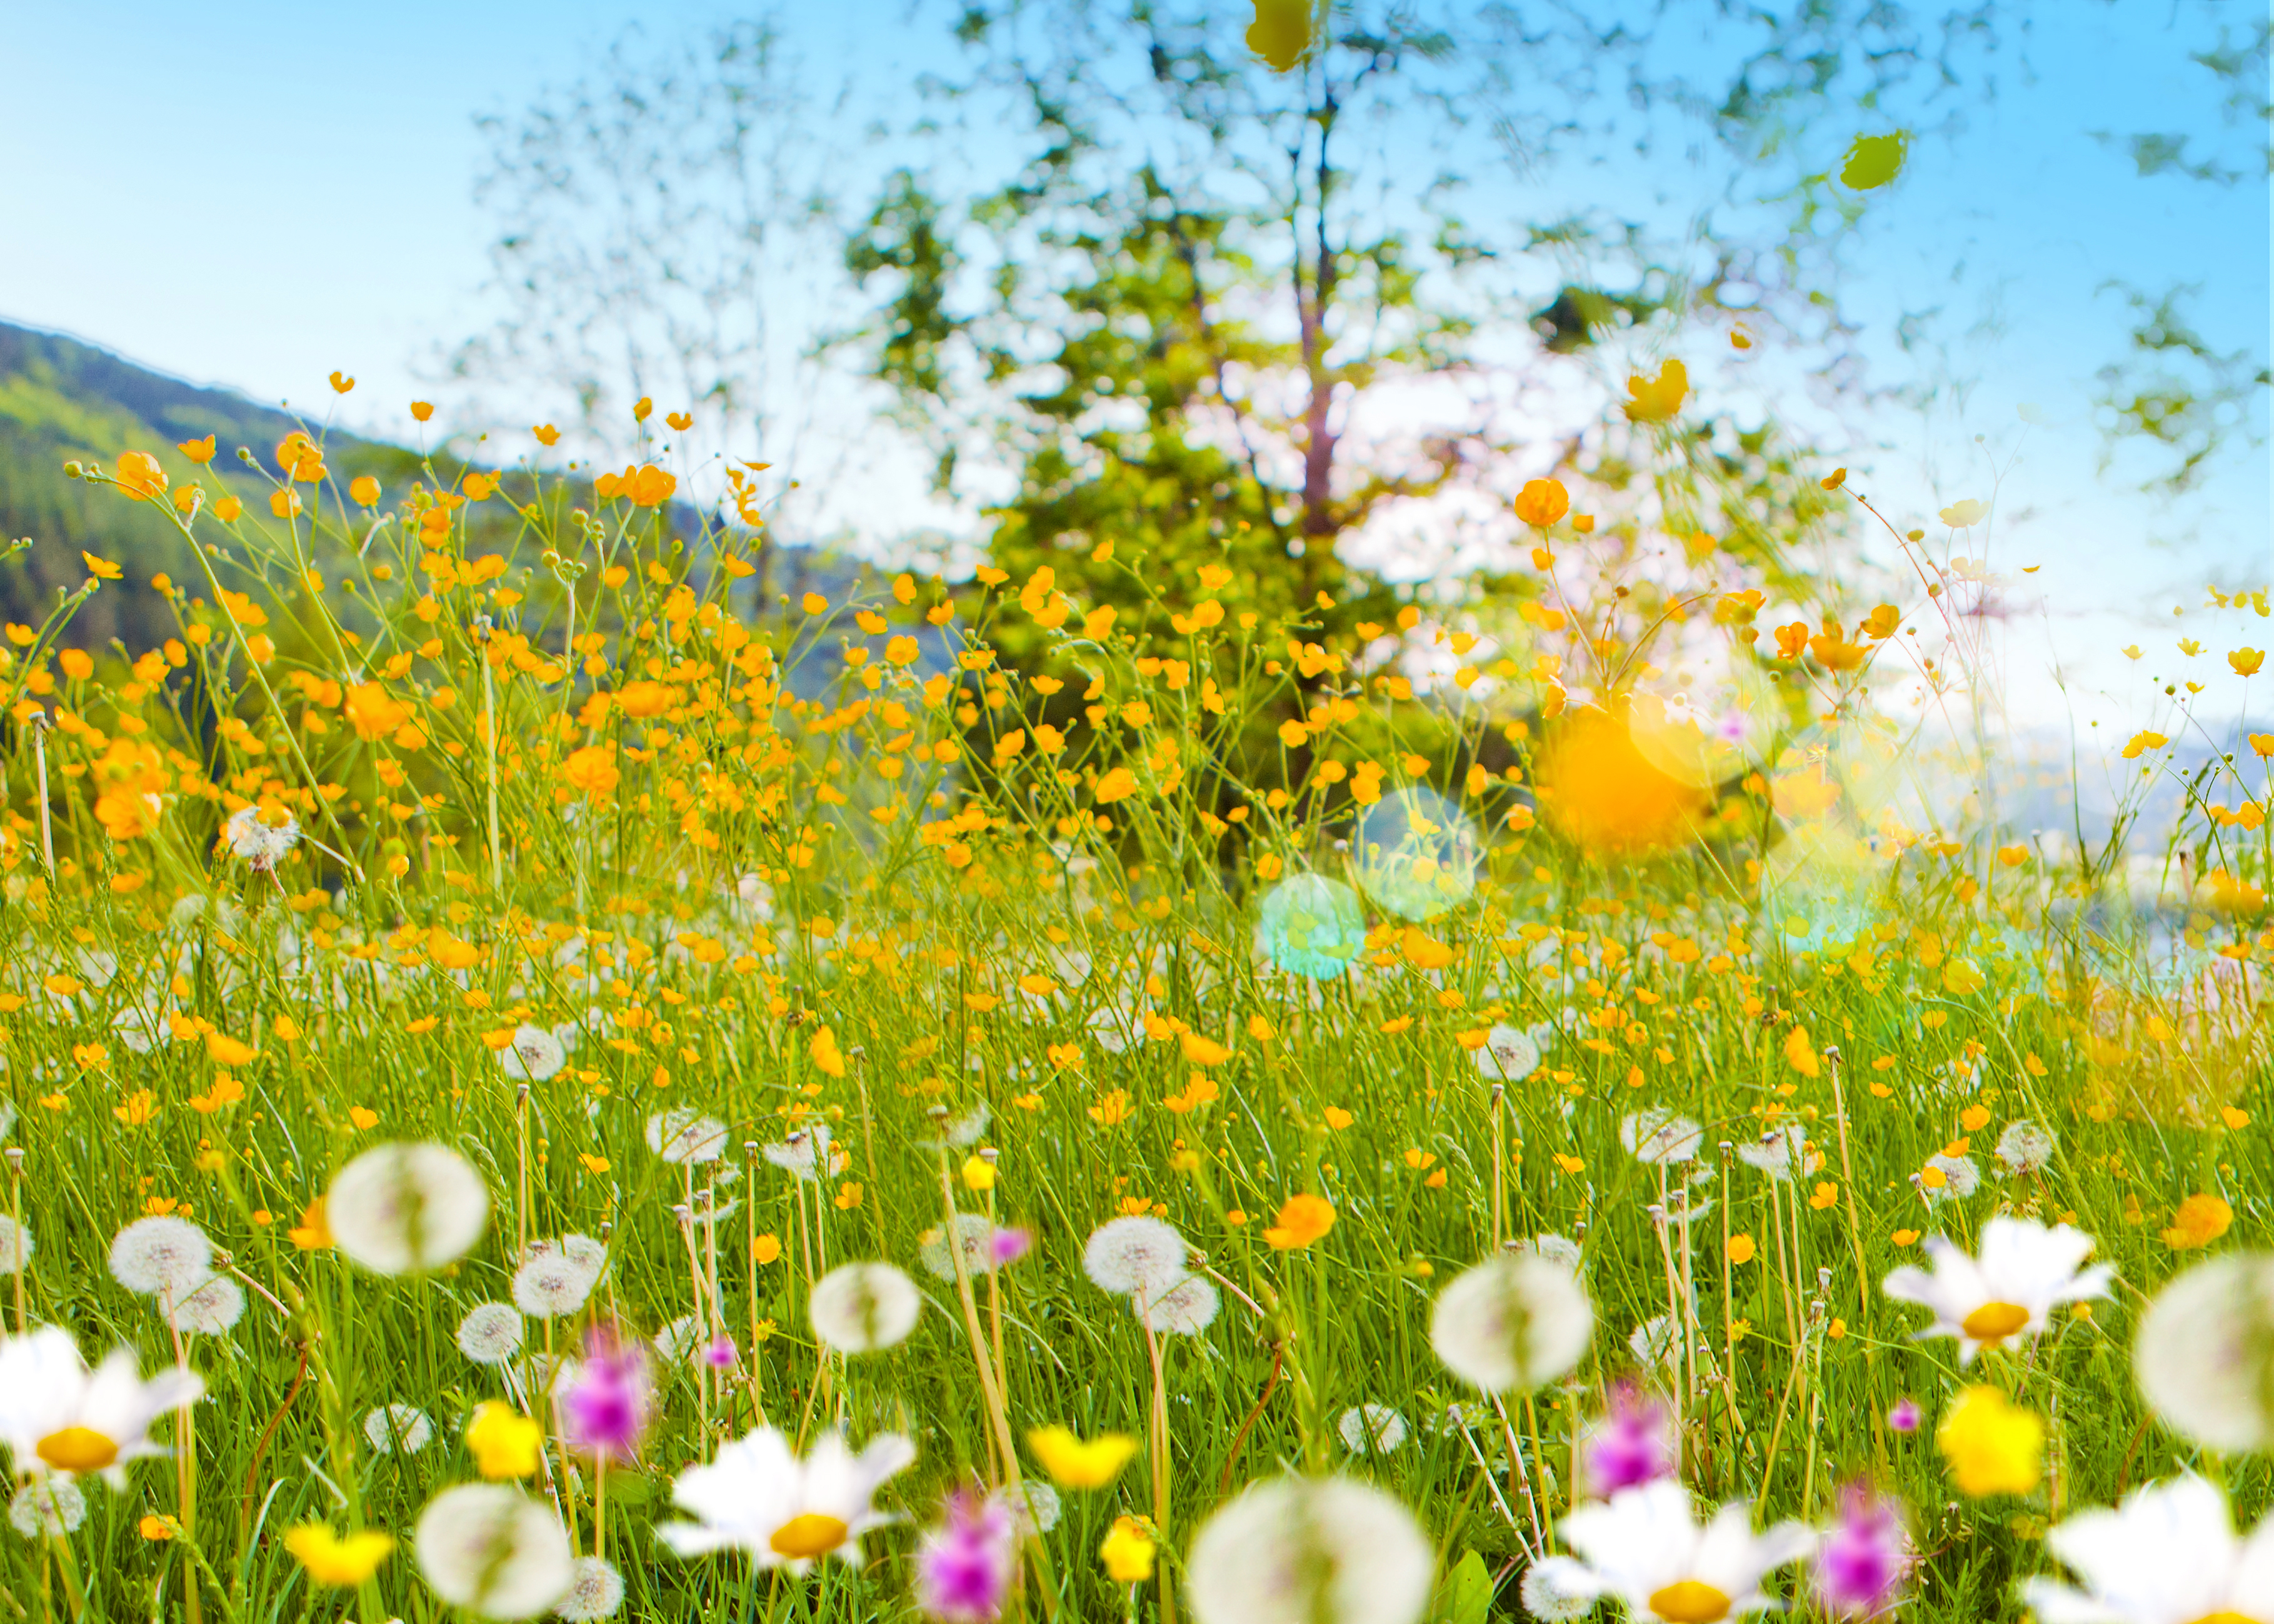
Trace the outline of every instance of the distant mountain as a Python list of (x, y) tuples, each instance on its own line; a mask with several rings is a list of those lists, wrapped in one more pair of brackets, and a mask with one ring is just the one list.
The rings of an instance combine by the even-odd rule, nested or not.
[[(236, 456), (240, 446), (270, 463), (275, 444), (301, 424), (283, 411), (258, 405), (230, 391), (199, 387), (145, 368), (73, 338), (0, 322), (0, 544), (27, 537), (33, 545), (0, 565), (0, 620), (37, 626), (65, 591), (87, 579), (81, 550), (122, 563), (125, 579), (107, 585), (82, 607), (62, 643), (98, 651), (117, 639), (134, 656), (175, 634), (174, 617), (147, 582), (163, 570), (190, 583), (195, 573), (178, 535), (162, 514), (107, 488), (67, 479), (63, 464), (73, 457), (114, 466), (122, 450), (140, 450), (156, 456), (177, 485), (200, 474), (176, 448), (179, 442), (215, 436), (213, 470), (241, 494), (258, 489)], [(742, 588), (762, 613), (775, 608), (774, 595), (815, 590), (840, 604), (867, 572), (832, 554), (794, 546), (776, 546), (758, 578)], [(334, 431), (325, 436), (327, 462), (342, 486), (358, 475), (373, 474), (393, 498), (425, 476), (419, 452)], [(671, 517), (674, 534), (698, 534), (700, 518), (692, 508), (677, 508)], [(454, 477), (463, 464), (439, 454), (432, 461), (444, 477)], [(500, 511), (493, 522), (509, 527), (512, 515)]]

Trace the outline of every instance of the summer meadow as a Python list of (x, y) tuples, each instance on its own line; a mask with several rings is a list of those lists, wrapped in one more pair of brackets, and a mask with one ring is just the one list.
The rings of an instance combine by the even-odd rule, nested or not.
[(2274, 1624), (2274, 1267), (2266, 1183), (2273, 846), (2263, 330), (2222, 333), (2218, 299), (2265, 267), (2197, 254), (2173, 288), (2085, 286), (2072, 405), (2005, 402), (1898, 255), (1962, 259), (1998, 211), (1933, 203), (2014, 96), (2052, 95), (2093, 10), (2200, 115), (2184, 134), (2075, 133), (2076, 160), (2226, 209), (2264, 190), (2267, 28), (2235, 6), (1508, 4), (1065, 3), (893, 13), (908, 59), (832, 99), (832, 47), (794, 19), (636, 33), (480, 124), (484, 333), (442, 332), (416, 393), (309, 362), (282, 409), (175, 381), (49, 331), (1, 328), (0, 691), (0, 1620), (430, 1623), (466, 1619), (1300, 1624), (1803, 1619)]

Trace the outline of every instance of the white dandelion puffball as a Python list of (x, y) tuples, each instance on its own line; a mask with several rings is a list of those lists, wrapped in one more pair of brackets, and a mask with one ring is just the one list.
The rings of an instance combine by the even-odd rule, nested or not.
[(1654, 1370), (1673, 1361), (1682, 1351), (1680, 1327), (1672, 1315), (1661, 1314), (1640, 1323), (1628, 1339), (1628, 1349), (1636, 1362), (1646, 1369)]
[(818, 1338), (834, 1350), (849, 1354), (873, 1351), (891, 1347), (905, 1340), (917, 1323), (922, 1305), (922, 1294), (906, 1274), (890, 1264), (872, 1261), (843, 1265), (829, 1273), (813, 1288), (809, 1305), (811, 1326)]
[(447, 1489), (432, 1500), (418, 1521), (414, 1538), (417, 1562), (429, 1586), (447, 1602), (494, 1620), (532, 1618), (559, 1602), (571, 1586), (573, 1553), (566, 1531), (550, 1507), (511, 1487), (476, 1483)]
[(87, 1507), (84, 1493), (68, 1476), (46, 1476), (36, 1478), (15, 1495), (9, 1507), (10, 1525), (26, 1538), (60, 1538), (77, 1531), (85, 1521)]
[(764, 1146), (761, 1153), (768, 1162), (807, 1181), (815, 1180), (829, 1170), (831, 1161), (829, 1151), (831, 1135), (825, 1125), (790, 1133), (782, 1143)]
[(689, 1108), (681, 1107), (651, 1116), (646, 1123), (645, 1134), (647, 1146), (666, 1163), (675, 1164), (700, 1164), (718, 1160), (727, 1149), (729, 1131), (725, 1124)]
[(693, 1316), (681, 1316), (658, 1330), (653, 1341), (660, 1358), (665, 1365), (677, 1365), (689, 1360), (704, 1338), (704, 1325)]
[(561, 1237), (557, 1244), (559, 1251), (574, 1265), (587, 1274), (595, 1285), (606, 1272), (608, 1256), (606, 1245), (598, 1240), (580, 1233), (571, 1232)]
[(1799, 1171), (1805, 1171), (1805, 1132), (1796, 1125), (1766, 1131), (1758, 1141), (1736, 1147), (1737, 1159), (1778, 1180), (1788, 1181)]
[(1126, 1297), (1147, 1286), (1156, 1289), (1176, 1283), (1188, 1274), (1189, 1246), (1178, 1229), (1163, 1221), (1145, 1216), (1126, 1216), (1109, 1221), (1093, 1232), (1085, 1248), (1084, 1267), (1090, 1279), (1103, 1289)]
[(593, 1289), (597, 1277), (562, 1251), (546, 1245), (535, 1250), (516, 1273), (511, 1289), (515, 1304), (523, 1313), (539, 1320), (572, 1316), (583, 1308)]
[[(961, 1247), (965, 1273), (975, 1276), (991, 1273), (996, 1266), (994, 1242), (995, 1227), (983, 1214), (958, 1214), (953, 1226)], [(944, 1229), (928, 1230), (920, 1243), (919, 1259), (927, 1271), (943, 1281), (952, 1282), (957, 1278), (956, 1259)]]
[(28, 1228), (4, 1215), (0, 1215), (0, 1275), (13, 1275), (22, 1272), (35, 1251), (33, 1237)]
[(1538, 1046), (1525, 1030), (1504, 1024), (1494, 1026), (1487, 1034), (1486, 1042), (1474, 1052), (1474, 1061), (1480, 1071), (1489, 1080), (1510, 1082), (1521, 1081), (1537, 1071), (1542, 1060)]
[(1220, 1311), (1221, 1298), (1216, 1288), (1203, 1277), (1187, 1276), (1164, 1288), (1142, 1287), (1134, 1294), (1133, 1305), (1141, 1320), (1156, 1334), (1193, 1335), (1209, 1327)]
[(2233, 1253), (2198, 1265), (2176, 1277), (2159, 1291), (2141, 1318), (2134, 1342), (2134, 1372), (2148, 1402), (2169, 1425), (2198, 1444), (2225, 1451), (2263, 1450), (2274, 1442), (2274, 1252)]
[(512, 1360), (524, 1345), (525, 1327), (520, 1312), (508, 1304), (490, 1301), (475, 1305), (464, 1317), (456, 1334), (456, 1343), (467, 1359), (484, 1365), (501, 1365)]
[(2040, 1125), (2026, 1119), (2014, 1121), (2002, 1133), (1994, 1150), (1995, 1158), (2008, 1175), (2018, 1176), (2036, 1173), (2050, 1163), (2058, 1144), (2054, 1133)]
[(1584, 1255), (1581, 1247), (1570, 1237), (1555, 1231), (1509, 1243), (1514, 1254), (1534, 1256), (1562, 1267), (1577, 1275), (1584, 1264)]
[(612, 1618), (621, 1606), (626, 1589), (621, 1572), (611, 1563), (599, 1557), (582, 1557), (573, 1562), (568, 1592), (555, 1605), (556, 1616), (576, 1624)]
[(1599, 1598), (1593, 1591), (1570, 1588), (1562, 1569), (1537, 1562), (1526, 1569), (1519, 1585), (1519, 1600), (1526, 1616), (1553, 1624), (1564, 1624), (1585, 1618), (1593, 1612)]
[(1056, 1528), (1063, 1514), (1063, 1502), (1057, 1490), (1046, 1482), (1023, 1477), (1017, 1490), (1006, 1486), (997, 1491), (991, 1498), (1007, 1507), (1023, 1531), (1045, 1535)]
[(523, 1023), (516, 1028), (511, 1043), (496, 1052), (497, 1062), (507, 1077), (517, 1080), (544, 1081), (556, 1075), (566, 1063), (567, 1051), (561, 1040), (549, 1030)]
[(367, 1413), (363, 1423), (363, 1432), (374, 1453), (382, 1455), (396, 1453), (417, 1454), (433, 1440), (433, 1423), (425, 1412), (412, 1405), (396, 1403), (375, 1408)]
[(17, 1119), (17, 1109), (11, 1101), (0, 1099), (0, 1140), (5, 1140), (11, 1133)]
[(1194, 1538), (1190, 1553), (1186, 1595), (1198, 1624), (1417, 1624), (1430, 1601), (1434, 1562), (1434, 1550), (1408, 1508), (1387, 1493), (1350, 1479), (1284, 1477), (1251, 1485), (1214, 1514)]
[(1593, 1311), (1587, 1295), (1570, 1269), (1536, 1256), (1510, 1254), (1490, 1259), (1457, 1276), (1440, 1295), (1432, 1312), (1430, 1337), (1438, 1357), (1453, 1373), (1488, 1392), (1536, 1387), (1565, 1373), (1577, 1364), (1593, 1337)]
[(128, 1290), (145, 1295), (185, 1294), (212, 1275), (213, 1243), (201, 1229), (184, 1219), (155, 1215), (133, 1222), (120, 1230), (112, 1242), (109, 1262), (113, 1277)]
[(257, 805), (250, 805), (238, 808), (227, 821), (223, 833), (232, 852), (255, 870), (273, 869), (297, 844), (302, 834), (297, 821), (287, 812), (281, 824), (270, 823)]
[(352, 1261), (374, 1273), (393, 1275), (433, 1269), (461, 1258), (480, 1237), (489, 1213), (489, 1195), (480, 1176), (461, 1154), (438, 1143), (381, 1144), (355, 1159), (335, 1177), (326, 1199), (326, 1218), (339, 1250)]
[(177, 1296), (160, 1295), (161, 1308), (173, 1329), (185, 1335), (220, 1335), (234, 1327), (245, 1312), (247, 1297), (236, 1281), (227, 1276), (211, 1276)]
[(1337, 1431), (1345, 1447), (1359, 1455), (1389, 1455), (1400, 1447), (1408, 1437), (1408, 1425), (1400, 1411), (1375, 1402), (1345, 1410), (1337, 1422)]
[(1668, 1165), (1694, 1160), (1703, 1142), (1704, 1131), (1700, 1124), (1659, 1107), (1627, 1116), (1622, 1123), (1621, 1140), (1626, 1149), (1645, 1165)]
[(1971, 1157), (1939, 1154), (1927, 1159), (1926, 1167), (1940, 1169), (1946, 1181), (1940, 1188), (1929, 1188), (1927, 1194), (1931, 1202), (1967, 1199), (1976, 1192), (1980, 1184), (1980, 1169)]

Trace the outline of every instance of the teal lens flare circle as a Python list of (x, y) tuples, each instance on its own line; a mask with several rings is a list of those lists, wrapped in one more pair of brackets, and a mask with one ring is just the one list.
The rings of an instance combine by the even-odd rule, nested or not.
[(1261, 951), (1280, 969), (1314, 980), (1329, 980), (1342, 974), (1365, 944), (1366, 928), (1360, 898), (1350, 886), (1320, 876), (1306, 874), (1289, 877), (1267, 893), (1260, 906), (1254, 937)]
[(1388, 911), (1409, 921), (1429, 920), (1462, 905), (1475, 892), (1481, 846), (1473, 823), (1453, 802), (1428, 789), (1411, 788), (1391, 794), (1367, 809), (1359, 823), (1353, 845), (1354, 873), (1367, 894)]

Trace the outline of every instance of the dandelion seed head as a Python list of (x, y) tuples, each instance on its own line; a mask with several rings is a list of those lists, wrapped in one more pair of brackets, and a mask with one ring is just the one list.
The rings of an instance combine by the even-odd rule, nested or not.
[(109, 1263), (114, 1278), (128, 1290), (146, 1295), (183, 1295), (207, 1279), (212, 1273), (213, 1244), (204, 1231), (188, 1220), (170, 1216), (149, 1216), (127, 1224), (113, 1239)]
[(85, 1522), (88, 1507), (83, 1492), (70, 1476), (43, 1475), (35, 1477), (12, 1498), (9, 1509), (9, 1523), (26, 1539), (59, 1538), (76, 1532)]
[[(998, 1263), (998, 1230), (983, 1214), (966, 1213), (957, 1214), (954, 1227), (963, 1256), (965, 1272), (972, 1275), (990, 1274)], [(953, 1281), (957, 1277), (956, 1259), (944, 1229), (927, 1231), (921, 1241), (919, 1258), (927, 1271), (943, 1281)]]
[(512, 1041), (495, 1055), (501, 1069), (508, 1079), (542, 1082), (556, 1075), (566, 1063), (567, 1050), (561, 1039), (546, 1029), (524, 1023), (516, 1028)]
[(512, 1360), (524, 1345), (525, 1329), (521, 1313), (515, 1307), (501, 1303), (488, 1302), (477, 1304), (463, 1317), (456, 1336), (459, 1349), (469, 1360), (483, 1365), (501, 1365)]
[(297, 844), (301, 837), (300, 826), (289, 812), (282, 814), (282, 823), (272, 823), (260, 807), (250, 804), (235, 811), (225, 823), (224, 837), (231, 851), (258, 873), (273, 869)]
[(9, 1217), (0, 1214), (0, 1275), (12, 1275), (21, 1273), (36, 1251), (29, 1226), (19, 1224)]
[(1190, 1249), (1178, 1229), (1162, 1220), (1144, 1216), (1126, 1216), (1109, 1221), (1093, 1232), (1085, 1247), (1084, 1267), (1090, 1279), (1103, 1289), (1125, 1297), (1148, 1286), (1157, 1289), (1175, 1283), (1187, 1274)]
[(1536, 1563), (1526, 1568), (1519, 1585), (1519, 1601), (1526, 1616), (1552, 1624), (1566, 1624), (1586, 1617), (1594, 1611), (1599, 1597), (1593, 1590), (1571, 1585), (1568, 1570), (1544, 1563)]
[(1478, 1070), (1488, 1079), (1513, 1083), (1532, 1076), (1542, 1063), (1539, 1046), (1525, 1029), (1502, 1024), (1494, 1026), (1487, 1034), (1486, 1042), (1473, 1053)]
[(173, 1297), (162, 1292), (159, 1301), (170, 1326), (182, 1335), (222, 1335), (236, 1326), (246, 1308), (246, 1295), (236, 1281), (225, 1275), (215, 1275)]
[(549, 1507), (503, 1485), (470, 1484), (444, 1490), (430, 1502), (417, 1522), (414, 1541), (417, 1560), (426, 1583), (447, 1602), (496, 1620), (531, 1618), (561, 1600), (571, 1586), (573, 1553), (564, 1528)]
[(1415, 1624), (1425, 1614), (1432, 1588), (1434, 1552), (1408, 1508), (1379, 1489), (1348, 1479), (1284, 1477), (1251, 1485), (1214, 1514), (1194, 1538), (1189, 1553), (1187, 1592), (1197, 1624)]
[(424, 1142), (383, 1144), (359, 1155), (336, 1176), (326, 1197), (325, 1218), (339, 1250), (353, 1262), (376, 1274), (396, 1275), (440, 1267), (463, 1255), (479, 1239), (488, 1217), (489, 1196), (481, 1177), (462, 1154), (440, 1144)]
[(1056, 1528), (1063, 1515), (1063, 1502), (1057, 1490), (1047, 1483), (1033, 1478), (1023, 1478), (1016, 1491), (1007, 1486), (996, 1492), (996, 1498), (1003, 1502), (1017, 1518), (1021, 1530), (1045, 1535)]
[(1487, 1392), (1533, 1387), (1561, 1376), (1577, 1364), (1592, 1337), (1594, 1310), (1571, 1271), (1536, 1256), (1506, 1254), (1487, 1259), (1457, 1276), (1440, 1295), (1432, 1312), (1430, 1341), (1441, 1361), (1457, 1375)]
[(1940, 1188), (1930, 1188), (1926, 1192), (1931, 1204), (1939, 1205), (1946, 1201), (1970, 1198), (1979, 1187), (1981, 1177), (1978, 1165), (1969, 1156), (1954, 1156), (1939, 1154), (1927, 1159), (1925, 1166), (1940, 1169), (1946, 1181)]
[(432, 1418), (421, 1409), (409, 1404), (395, 1403), (374, 1408), (365, 1416), (362, 1431), (375, 1455), (418, 1454), (431, 1440), (433, 1434)]
[(762, 1153), (766, 1161), (803, 1180), (814, 1180), (828, 1169), (830, 1136), (826, 1127), (817, 1127), (791, 1134), (781, 1143), (764, 1147)]
[(704, 1326), (694, 1316), (681, 1316), (659, 1329), (653, 1340), (659, 1359), (666, 1365), (677, 1365), (687, 1362), (704, 1339)]
[(1385, 1455), (1398, 1450), (1409, 1436), (1405, 1417), (1395, 1408), (1377, 1402), (1369, 1402), (1345, 1410), (1337, 1420), (1337, 1432), (1345, 1447), (1356, 1455)]
[(603, 1558), (584, 1556), (573, 1561), (568, 1591), (554, 1606), (555, 1615), (574, 1624), (584, 1624), (613, 1617), (621, 1607), (626, 1587), (621, 1571)]
[(1187, 1276), (1164, 1288), (1141, 1287), (1135, 1295), (1136, 1312), (1142, 1321), (1156, 1334), (1193, 1335), (1209, 1327), (1220, 1312), (1221, 1297), (1216, 1287), (1202, 1276)]
[(824, 1277), (814, 1288), (808, 1304), (811, 1325), (818, 1339), (841, 1353), (862, 1353), (889, 1348), (903, 1341), (915, 1327), (923, 1303), (920, 1292), (907, 1275), (890, 1264), (871, 1261), (842, 1265)]
[(2208, 1447), (2233, 1452), (2263, 1450), (2274, 1441), (2274, 1253), (2233, 1253), (2198, 1265), (2176, 1277), (2159, 1291), (2140, 1320), (2134, 1344), (2134, 1373), (2147, 1401), (2173, 1430)]
[(667, 1163), (675, 1165), (701, 1164), (719, 1160), (727, 1147), (728, 1130), (726, 1124), (691, 1108), (682, 1107), (650, 1116), (645, 1125), (646, 1142), (652, 1152)]
[(1577, 1276), (1584, 1263), (1584, 1254), (1579, 1245), (1570, 1238), (1559, 1233), (1548, 1232), (1513, 1242), (1510, 1244), (1512, 1255), (1532, 1256), (1563, 1267)]
[(531, 1318), (547, 1319), (569, 1317), (580, 1311), (589, 1298), (595, 1282), (594, 1275), (563, 1252), (548, 1247), (536, 1251), (516, 1271), (511, 1286), (515, 1306)]
[(1697, 1122), (1659, 1107), (1626, 1116), (1622, 1124), (1621, 1140), (1625, 1148), (1645, 1165), (1668, 1165), (1694, 1160), (1703, 1142), (1703, 1127)]
[(2034, 1122), (2024, 1119), (2013, 1122), (2002, 1133), (1994, 1150), (1995, 1158), (2008, 1175), (2021, 1176), (2037, 1172), (2049, 1164), (2058, 1146), (2054, 1133)]
[(1754, 1142), (1737, 1145), (1735, 1152), (1739, 1160), (1773, 1178), (1788, 1182), (1800, 1171), (1804, 1171), (1805, 1132), (1796, 1125), (1767, 1130)]

